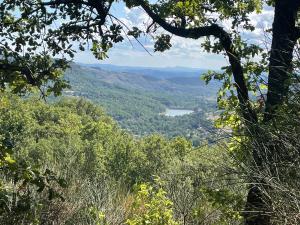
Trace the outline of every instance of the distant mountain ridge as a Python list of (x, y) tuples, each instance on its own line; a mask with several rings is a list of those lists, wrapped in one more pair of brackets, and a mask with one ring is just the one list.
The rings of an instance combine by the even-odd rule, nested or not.
[(208, 71), (206, 70), (208, 69), (189, 68), (181, 67), (137, 67), (125, 66), (121, 66), (106, 64), (78, 64), (85, 67), (101, 68), (99, 69), (101, 69), (112, 72), (124, 72), (132, 74), (137, 74), (144, 75), (152, 77), (163, 78), (185, 77), (200, 77), (200, 75)]
[[(170, 71), (166, 69), (160, 70), (161, 69), (153, 70), (155, 69), (147, 70), (146, 68), (124, 67), (114, 66), (108, 65), (109, 68), (113, 68), (113, 70), (108, 70), (103, 68), (103, 65), (96, 66), (92, 65), (85, 65), (73, 64), (70, 70), (76, 74), (80, 73), (82, 76), (80, 80), (84, 79), (87, 81), (92, 81), (95, 83), (100, 83), (130, 90), (139, 90), (152, 92), (155, 91), (173, 92), (185, 94), (192, 93), (195, 95), (208, 95), (213, 94), (211, 90), (215, 91), (215, 88), (206, 85), (205, 82), (200, 79), (200, 72), (196, 71), (192, 72)], [(68, 79), (72, 79), (69, 75)]]
[[(123, 68), (111, 66), (115, 71), (109, 70), (106, 68), (90, 65), (77, 64), (73, 63), (69, 69), (65, 72), (65, 79), (69, 81), (71, 85), (71, 89), (64, 92), (64, 96), (75, 96), (87, 98), (100, 105), (113, 117), (117, 120), (122, 127), (138, 135), (143, 135), (157, 132), (171, 137), (178, 135), (188, 136), (192, 133), (197, 136), (194, 132), (200, 128), (207, 127), (211, 128), (211, 122), (206, 119), (206, 113), (215, 109), (216, 105), (215, 101), (218, 85), (211, 85), (207, 86), (200, 78), (200, 74), (196, 71), (181, 72), (175, 70), (169, 71), (166, 69), (162, 70), (153, 70), (130, 68), (123, 70)], [(196, 114), (183, 116), (179, 120), (175, 118), (167, 118), (162, 114), (167, 108), (196, 110)]]

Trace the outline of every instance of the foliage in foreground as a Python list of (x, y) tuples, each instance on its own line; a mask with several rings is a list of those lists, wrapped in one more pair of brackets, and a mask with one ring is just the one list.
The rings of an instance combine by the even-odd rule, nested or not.
[[(231, 201), (231, 196), (235, 193), (240, 196), (245, 195), (243, 186), (228, 186), (229, 176), (233, 179), (237, 178), (234, 174), (228, 175), (225, 168), (230, 164), (229, 159), (224, 163), (220, 148), (193, 148), (190, 142), (180, 137), (168, 140), (158, 135), (138, 139), (120, 129), (112, 119), (104, 114), (101, 108), (81, 99), (65, 99), (52, 105), (46, 104), (35, 99), (23, 100), (14, 96), (2, 95), (1, 100), (6, 103), (1, 106), (0, 121), (1, 151), (7, 148), (11, 149), (10, 156), (16, 163), (23, 162), (27, 169), (39, 172), (52, 192), (57, 198), (49, 198), (48, 191), (41, 191), (36, 183), (15, 182), (13, 174), (2, 172), (5, 165), (1, 164), (1, 202), (9, 206), (15, 200), (21, 200), (22, 193), (26, 193), (28, 198), (27, 204), (20, 212), (11, 207), (3, 208), (0, 214), (0, 223), (5, 224), (46, 224), (50, 221), (55, 224), (95, 224), (105, 222), (109, 224), (142, 224), (149, 216), (155, 221), (156, 212), (163, 213), (162, 217), (172, 224), (194, 224), (204, 220), (206, 224), (239, 224), (240, 218), (228, 211), (237, 212), (242, 206), (244, 201)], [(155, 190), (156, 185), (154, 176), (160, 176), (162, 181), (161, 188)], [(52, 182), (40, 171), (51, 171)], [(135, 186), (142, 188), (145, 192), (135, 192)], [(8, 190), (16, 197), (6, 198)], [(149, 195), (142, 196), (147, 191)], [(15, 219), (11, 220), (12, 213)]]
[[(294, 60), (294, 54), (299, 38), (299, 16), (300, 2), (293, 0), (282, 0), (194, 1), (172, 1), (158, 1), (155, 5), (143, 0), (124, 1), (129, 8), (141, 6), (152, 19), (145, 32), (156, 33), (154, 51), (164, 51), (171, 47), (171, 35), (159, 32), (158, 26), (173, 34), (186, 38), (198, 39), (208, 37), (202, 46), (206, 51), (218, 54), (223, 53), (228, 59), (230, 65), (223, 68), (223, 73), (209, 73), (205, 80), (217, 79), (223, 81), (223, 86), (219, 93), (219, 105), (224, 111), (222, 122), (236, 122), (238, 131), (236, 134), (238, 139), (242, 136), (244, 148), (242, 157), (249, 155), (250, 159), (244, 162), (255, 172), (249, 173), (248, 179), (252, 184), (249, 189), (246, 210), (252, 215), (246, 215), (246, 224), (259, 224), (270, 225), (278, 213), (273, 208), (277, 201), (272, 197), (274, 185), (270, 188), (270, 181), (276, 181), (285, 184), (278, 189), (290, 194), (289, 188), (293, 186), (289, 179), (299, 177), (293, 170), (298, 167), (297, 158), (300, 150), (296, 149), (298, 136), (297, 125), (287, 119), (281, 124), (281, 109), (291, 101), (289, 93), (293, 88), (293, 79), (296, 78), (296, 87), (299, 83), (299, 75), (292, 72), (299, 66)], [(73, 58), (78, 46), (71, 43), (79, 41), (79, 49), (83, 51), (92, 44), (91, 50), (98, 59), (106, 58), (108, 50), (125, 39), (123, 34), (125, 29), (125, 36), (131, 36), (137, 39), (143, 33), (136, 27), (123, 26), (118, 17), (110, 13), (112, 4), (120, 1), (80, 1), (76, 0), (64, 1), (15, 1), (5, 0), (0, 5), (1, 33), (0, 88), (5, 89), (8, 85), (15, 93), (23, 93), (31, 90), (33, 86), (38, 87), (45, 94), (53, 92), (56, 96), (67, 84), (61, 77), (62, 72), (66, 67), (66, 54)], [(144, 177), (137, 173), (136, 167), (147, 173), (141, 165), (136, 165), (135, 160), (131, 161), (127, 151), (136, 141), (132, 141), (130, 145), (123, 145), (120, 163), (115, 164), (117, 158), (106, 164), (106, 158), (114, 157), (112, 153), (104, 154), (104, 164), (99, 167), (109, 176), (110, 168), (120, 177), (134, 181)], [(247, 40), (245, 34), (255, 31), (257, 24), (251, 17), (262, 12), (265, 7), (274, 7), (274, 22), (271, 31), (272, 46), (270, 46)], [(264, 73), (268, 73), (267, 98), (258, 90), (265, 85)], [(259, 104), (251, 99), (252, 92), (257, 92), (263, 103)], [(163, 140), (160, 145), (164, 157), (170, 157), (166, 148)], [(285, 137), (286, 131), (277, 125), (284, 124), (293, 138)], [(299, 196), (296, 188), (295, 202), (297, 207)], [(49, 55), (62, 58), (54, 62)], [(158, 167), (154, 172), (161, 172), (166, 167)], [(298, 222), (299, 212), (291, 219)], [(281, 215), (285, 215), (290, 211), (288, 206)], [(39, 46), (44, 46), (44, 51), (36, 51)], [(135, 165), (135, 169), (124, 165)], [(52, 26), (58, 21), (59, 26)], [(114, 153), (119, 153), (114, 146)], [(120, 165), (125, 167), (119, 171)], [(280, 203), (283, 198), (277, 198)], [(231, 26), (224, 26), (229, 22)], [(98, 165), (97, 161), (91, 165)], [(169, 165), (166, 161), (163, 166)], [(264, 175), (260, 176), (261, 171)]]
[(126, 222), (126, 224), (130, 225), (149, 224), (158, 225), (162, 224), (167, 225), (178, 225), (178, 223), (174, 221), (173, 217), (172, 204), (173, 204), (166, 196), (166, 192), (162, 188), (158, 188), (158, 190), (156, 190), (152, 187), (146, 184), (142, 184), (138, 187), (137, 187), (135, 200), (133, 203), (133, 209), (132, 216)]

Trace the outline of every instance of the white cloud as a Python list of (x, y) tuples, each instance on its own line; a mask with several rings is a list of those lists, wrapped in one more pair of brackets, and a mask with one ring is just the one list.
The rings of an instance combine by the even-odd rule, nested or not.
[[(227, 60), (222, 56), (214, 54), (208, 54), (201, 49), (201, 39), (196, 40), (172, 36), (172, 48), (168, 51), (161, 53), (153, 53), (153, 46), (154, 42), (151, 37), (142, 37), (139, 39), (144, 46), (151, 52), (152, 56), (149, 55), (140, 45), (136, 40), (131, 39), (131, 44), (129, 41), (116, 45), (109, 53), (110, 58), (102, 62), (120, 65), (139, 66), (145, 66), (164, 67), (177, 66), (192, 67), (212, 69), (218, 69), (222, 66), (227, 65)], [(258, 15), (254, 13), (250, 15), (251, 23), (258, 28), (253, 32), (245, 32), (242, 36), (255, 42), (260, 42), (263, 37), (264, 31), (265, 29), (270, 28), (273, 20), (273, 8), (264, 8), (263, 12)], [(138, 8), (129, 9), (123, 5), (122, 12), (117, 12), (122, 15), (120, 20), (129, 27), (136, 26), (143, 30), (151, 21), (146, 13), (142, 9)], [(90, 53), (84, 52), (79, 54), (76, 58), (77, 61), (81, 61), (85, 63), (97, 63), (97, 62)], [(222, 25), (227, 29), (230, 29), (230, 21)]]
[(252, 36), (250, 37), (255, 38), (259, 41), (261, 41), (261, 38), (263, 38), (266, 30), (271, 28), (274, 16), (274, 9), (270, 8), (267, 8), (263, 9), (262, 13), (258, 14), (252, 13), (250, 16), (251, 23), (257, 28), (252, 32), (248, 32), (247, 35)]

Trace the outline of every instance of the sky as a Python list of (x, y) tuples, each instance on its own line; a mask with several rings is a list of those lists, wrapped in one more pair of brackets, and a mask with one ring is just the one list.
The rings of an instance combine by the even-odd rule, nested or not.
[[(206, 53), (201, 48), (201, 43), (203, 39), (196, 40), (177, 37), (173, 35), (172, 40), (172, 48), (165, 52), (153, 52), (153, 40), (149, 37), (142, 37), (141, 41), (150, 54), (144, 49), (134, 40), (130, 42), (126, 40), (120, 44), (115, 45), (109, 52), (109, 58), (101, 61), (94, 58), (90, 51), (80, 52), (76, 54), (75, 61), (80, 63), (93, 64), (97, 63), (102, 64), (109, 64), (125, 66), (154, 67), (185, 67), (207, 69), (219, 69), (223, 66), (228, 65), (227, 59), (220, 55)], [(254, 14), (250, 16), (252, 23), (258, 28), (253, 32), (245, 33), (244, 37), (250, 41), (263, 43), (266, 42), (264, 32), (265, 29), (269, 29), (271, 26), (273, 18), (273, 9), (265, 7), (262, 13), (259, 15)], [(149, 18), (141, 8), (127, 9), (124, 4), (119, 3), (112, 6), (112, 13), (122, 20), (126, 24), (130, 27), (131, 26), (145, 27), (145, 22), (149, 22)], [(226, 28), (230, 26), (230, 23), (222, 25)]]

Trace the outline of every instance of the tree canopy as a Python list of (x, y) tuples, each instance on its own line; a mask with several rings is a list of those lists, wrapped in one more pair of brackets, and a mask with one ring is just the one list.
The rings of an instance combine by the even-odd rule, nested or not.
[[(260, 1), (256, 0), (224, 1), (204, 1), (200, 0), (188, 1), (159, 1), (152, 4), (143, 0), (124, 1), (128, 7), (142, 7), (152, 20), (143, 31), (136, 27), (129, 27), (110, 11), (111, 6), (119, 1), (75, 0), (63, 0), (43, 1), (39, 0), (15, 1), (5, 1), (1, 2), (1, 46), (0, 50), (1, 58), (1, 80), (2, 88), (9, 84), (15, 92), (22, 92), (32, 86), (38, 86), (45, 94), (52, 92), (59, 94), (62, 88), (67, 86), (66, 82), (61, 79), (61, 70), (65, 69), (68, 61), (73, 57), (76, 51), (88, 48), (93, 52), (96, 58), (103, 59), (107, 57), (108, 50), (116, 43), (124, 41), (130, 35), (138, 41), (139, 35), (154, 34), (155, 42), (154, 51), (164, 51), (171, 47), (171, 34), (187, 38), (199, 39), (203, 37), (207, 38), (203, 45), (203, 50), (215, 53), (222, 53), (228, 58), (229, 66), (224, 68), (225, 73), (221, 74), (212, 73), (206, 77), (207, 81), (213, 77), (224, 81), (224, 91), (219, 94), (236, 90), (239, 104), (245, 119), (251, 122), (257, 121), (257, 116), (249, 102), (249, 92), (258, 90), (259, 85), (264, 82), (260, 75), (264, 72), (269, 73), (268, 100), (266, 104), (266, 111), (268, 115), (274, 107), (281, 102), (287, 94), (288, 87), (287, 83), (290, 77), (292, 54), (300, 30), (296, 27), (297, 13), (299, 6), (298, 1)], [(253, 32), (256, 28), (249, 17), (254, 13), (259, 14), (267, 6), (275, 6), (275, 14), (272, 50), (264, 49), (262, 45), (254, 42), (248, 43), (243, 34), (248, 31)], [(223, 27), (224, 23), (229, 23), (230, 27)], [(268, 64), (268, 56), (272, 59)], [(288, 48), (288, 53), (282, 50)], [(282, 49), (276, 48), (277, 44)], [(233, 93), (230, 98), (235, 98)], [(169, 33), (164, 33), (162, 29)]]
[[(202, 45), (204, 51), (225, 55), (228, 60), (228, 66), (224, 67), (222, 73), (210, 72), (203, 77), (208, 81), (212, 79), (222, 80), (223, 86), (219, 92), (218, 103), (223, 112), (220, 121), (227, 126), (230, 125), (238, 135), (249, 135), (264, 136), (264, 132), (257, 126), (276, 122), (276, 115), (286, 103), (290, 103), (290, 95), (294, 90), (294, 84), (298, 84), (298, 75), (294, 73), (298, 65), (294, 54), (300, 35), (298, 24), (298, 16), (300, 1), (292, 0), (195, 0), (185, 1), (163, 0), (155, 2), (143, 0), (123, 0), (127, 7), (141, 7), (152, 20), (143, 30), (136, 27), (129, 27), (116, 15), (112, 15), (111, 6), (121, 1), (83, 0), (51, 0), (47, 1), (37, 0), (3, 0), (0, 6), (0, 82), (2, 90), (9, 86), (15, 93), (23, 93), (35, 87), (39, 88), (44, 95), (51, 93), (57, 95), (68, 85), (61, 75), (68, 63), (77, 51), (89, 48), (98, 59), (106, 58), (109, 50), (115, 44), (123, 41), (130, 36), (139, 41), (141, 35), (152, 34), (155, 40), (154, 51), (163, 51), (171, 48), (172, 35), (195, 39), (206, 38)], [(271, 7), (274, 12), (274, 19), (272, 28), (266, 31), (273, 41), (265, 46), (258, 42), (249, 42), (244, 33), (252, 32), (257, 28), (251, 19), (251, 15), (261, 13), (265, 7)], [(269, 145), (267, 154), (255, 148), (252, 153), (258, 170), (263, 169), (267, 160), (269, 165), (276, 164), (276, 157), (272, 156), (278, 152), (278, 146)], [(265, 203), (259, 202), (257, 188), (254, 184), (249, 193), (249, 202), (261, 209)], [(249, 219), (248, 224), (269, 224), (269, 216), (258, 215), (255, 219)], [(261, 102), (254, 98), (255, 94), (260, 98)], [(265, 74), (268, 74), (268, 81), (265, 80)], [(253, 196), (254, 202), (250, 202)]]

